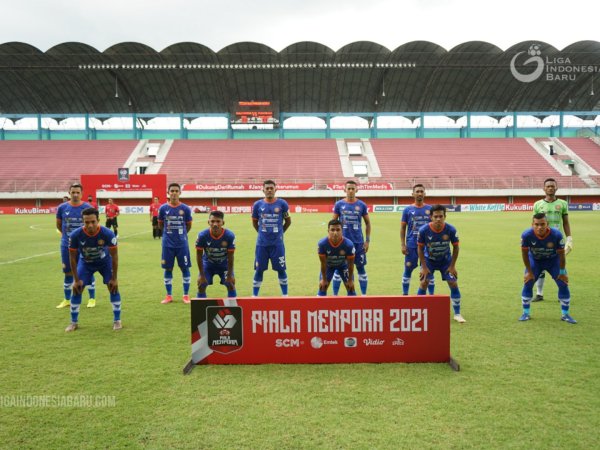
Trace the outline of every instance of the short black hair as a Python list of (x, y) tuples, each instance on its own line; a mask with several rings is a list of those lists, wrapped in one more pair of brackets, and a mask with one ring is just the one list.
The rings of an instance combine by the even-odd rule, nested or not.
[(444, 205), (438, 204), (433, 204), (431, 208), (431, 214), (432, 214), (436, 211), (442, 211), (446, 216), (446, 208)]
[(267, 185), (272, 185), (276, 186), (276, 182), (274, 180), (268, 179), (270, 180), (265, 180), (263, 183), (263, 187)]
[(90, 207), (85, 209), (82, 212), (82, 217), (88, 215), (95, 215), (98, 220), (99, 218), (99, 212), (96, 208)]
[(544, 187), (546, 183), (549, 182), (555, 182), (553, 183), (557, 184), (556, 180), (553, 178), (548, 178), (544, 180)]
[(357, 182), (353, 180), (349, 180), (345, 182), (345, 186), (349, 184), (352, 184), (357, 186)]
[(170, 191), (171, 187), (176, 186), (181, 192), (181, 186), (177, 183), (173, 182), (168, 185), (168, 191)]
[(73, 188), (77, 188), (81, 189), (82, 192), (83, 190), (83, 186), (78, 182), (74, 182), (76, 183), (72, 183), (69, 187), (69, 193)]
[(342, 226), (342, 222), (338, 219), (333, 219), (328, 222), (328, 229), (332, 226), (338, 226), (336, 225)]
[(224, 219), (224, 214), (223, 212), (219, 210), (215, 210), (210, 212), (209, 217), (212, 216), (216, 217), (217, 218)]
[(413, 192), (414, 192), (416, 188), (420, 187), (424, 189), (425, 189), (425, 186), (423, 184), (417, 183), (419, 184), (415, 184), (412, 188)]
[(533, 219), (541, 220), (542, 219), (546, 219), (546, 214), (544, 212), (540, 212), (533, 215)]

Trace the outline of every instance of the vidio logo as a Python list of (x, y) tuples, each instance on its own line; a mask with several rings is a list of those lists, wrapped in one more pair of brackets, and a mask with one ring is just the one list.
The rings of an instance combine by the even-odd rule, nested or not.
[[(534, 81), (540, 77), (544, 70), (544, 61), (541, 55), (540, 45), (536, 44), (532, 44), (526, 52), (519, 52), (511, 58), (510, 68), (512, 75), (519, 81), (526, 83)], [(528, 74), (522, 74), (516, 69), (515, 64), (518, 57), (524, 53), (527, 53), (530, 57), (523, 62), (523, 67), (532, 64), (536, 64), (534, 71)]]

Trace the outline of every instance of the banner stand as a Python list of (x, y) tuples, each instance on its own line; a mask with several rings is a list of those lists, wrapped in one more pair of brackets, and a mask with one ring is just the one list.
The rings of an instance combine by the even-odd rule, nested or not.
[(446, 295), (427, 296), (287, 297), (220, 299), (191, 299), (191, 357), (183, 369), (183, 375), (190, 374), (195, 365), (218, 364), (312, 364), (335, 363), (446, 363), (455, 371), (460, 371), (460, 365), (450, 354), (450, 298)]

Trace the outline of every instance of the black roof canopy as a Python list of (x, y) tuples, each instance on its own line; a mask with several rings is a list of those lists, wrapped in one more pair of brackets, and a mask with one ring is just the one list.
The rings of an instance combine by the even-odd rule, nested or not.
[[(333, 113), (412, 112), (592, 111), (600, 107), (600, 41), (579, 41), (559, 51), (549, 44), (537, 41), (519, 42), (505, 51), (490, 43), (477, 41), (465, 42), (447, 51), (437, 44), (425, 41), (408, 42), (392, 51), (374, 42), (361, 41), (348, 44), (336, 51), (317, 42), (297, 42), (278, 52), (263, 44), (251, 42), (234, 43), (216, 52), (201, 44), (189, 42), (176, 43), (159, 52), (141, 43), (129, 42), (119, 43), (101, 52), (84, 43), (70, 42), (57, 45), (44, 52), (26, 43), (12, 42), (0, 44), (0, 114), (10, 114), (195, 113), (204, 114), (228, 112), (232, 103), (241, 100), (268, 100), (278, 102), (280, 111), (294, 113), (329, 112)], [(533, 82), (518, 81), (511, 71), (511, 61), (517, 73), (530, 74), (540, 61), (544, 71)]]

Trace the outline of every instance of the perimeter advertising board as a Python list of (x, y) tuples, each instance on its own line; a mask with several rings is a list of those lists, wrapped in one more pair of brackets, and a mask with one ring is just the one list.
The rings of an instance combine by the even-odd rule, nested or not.
[(192, 299), (191, 306), (192, 364), (325, 363), (450, 362), (450, 301), (448, 296), (425, 296), (307, 297), (215, 299)]

